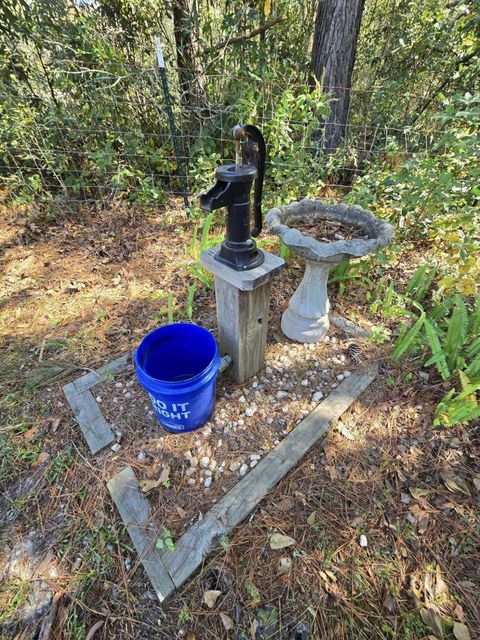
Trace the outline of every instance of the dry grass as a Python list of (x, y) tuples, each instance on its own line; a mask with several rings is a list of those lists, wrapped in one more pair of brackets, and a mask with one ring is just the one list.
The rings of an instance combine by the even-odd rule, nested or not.
[[(380, 377), (343, 418), (343, 427), (333, 431), (287, 476), (250, 517), (208, 561), (201, 573), (160, 608), (105, 488), (111, 469), (88, 454), (57, 382), (51, 381), (37, 393), (26, 390), (27, 372), (60, 361), (79, 372), (99, 365), (130, 349), (148, 329), (165, 320), (166, 297), (172, 290), (177, 300), (177, 316), (182, 313), (188, 285), (192, 281), (188, 269), (191, 226), (178, 212), (142, 211), (120, 206), (113, 211), (87, 212), (52, 227), (37, 219), (33, 230), (25, 213), (3, 212), (0, 240), (3, 244), (0, 328), (2, 336), (1, 409), (3, 418), (0, 513), (3, 529), (0, 540), (0, 611), (10, 618), (24, 614), (31, 595), (41, 588), (61, 594), (50, 640), (83, 640), (98, 621), (102, 622), (93, 639), (105, 638), (248, 638), (417, 639), (435, 633), (426, 624), (442, 624), (445, 638), (453, 638), (453, 623), (465, 622), (474, 640), (480, 630), (478, 556), (480, 533), (478, 507), (479, 439), (474, 427), (443, 431), (431, 429), (431, 411), (442, 390), (417, 377), (407, 383), (403, 371), (383, 362)], [(198, 289), (193, 317), (209, 327), (215, 323), (212, 292)], [(285, 275), (272, 303), (277, 316), (302, 272), (294, 262)], [(295, 538), (295, 545), (280, 551), (271, 550), (267, 541), (274, 530)], [(213, 611), (201, 604), (205, 589), (222, 591)], [(347, 315), (362, 316), (362, 304), (346, 297), (343, 302)], [(278, 576), (277, 562), (288, 555), (292, 563), (291, 572)], [(235, 628), (227, 634), (219, 612), (232, 619)], [(273, 323), (269, 343), (274, 345), (279, 326)], [(361, 534), (366, 536), (368, 547), (359, 546)]]

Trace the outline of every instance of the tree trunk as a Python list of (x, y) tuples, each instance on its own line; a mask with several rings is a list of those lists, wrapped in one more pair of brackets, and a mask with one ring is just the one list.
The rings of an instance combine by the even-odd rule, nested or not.
[(311, 59), (311, 72), (321, 84), (324, 91), (330, 95), (330, 116), (324, 126), (323, 137), (325, 150), (335, 150), (345, 138), (349, 111), (351, 80), (355, 59), (357, 42), (364, 4), (364, 0), (319, 0), (315, 22), (314, 36)]
[(172, 5), (178, 72), (181, 94), (181, 102), (185, 105), (194, 105), (202, 102), (204, 95), (201, 79), (195, 68), (195, 49), (192, 24), (192, 11), (189, 0), (174, 0)]

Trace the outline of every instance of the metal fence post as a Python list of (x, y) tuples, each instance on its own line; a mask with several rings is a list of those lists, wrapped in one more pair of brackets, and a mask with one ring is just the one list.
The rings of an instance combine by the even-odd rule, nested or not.
[(158, 71), (160, 76), (170, 130), (172, 137), (175, 156), (176, 157), (177, 171), (180, 182), (183, 195), (184, 204), (186, 209), (187, 215), (190, 215), (190, 207), (188, 195), (188, 190), (183, 162), (182, 163), (178, 141), (178, 136), (172, 107), (166, 71), (163, 55), (162, 46), (160, 37), (156, 37), (155, 41), (156, 45), (156, 51)]

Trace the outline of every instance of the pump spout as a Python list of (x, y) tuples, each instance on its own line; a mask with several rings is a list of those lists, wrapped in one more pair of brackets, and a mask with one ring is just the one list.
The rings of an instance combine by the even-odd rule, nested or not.
[(212, 188), (207, 192), (200, 195), (200, 205), (201, 209), (209, 213), (228, 204), (228, 199), (227, 195), (229, 183), (218, 180)]

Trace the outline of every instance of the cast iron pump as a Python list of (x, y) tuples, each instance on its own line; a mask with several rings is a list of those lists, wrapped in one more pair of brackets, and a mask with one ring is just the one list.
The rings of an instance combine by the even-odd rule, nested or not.
[[(215, 255), (215, 259), (238, 271), (253, 269), (264, 262), (264, 254), (257, 247), (252, 237), (257, 237), (262, 230), (262, 218), (261, 205), (265, 167), (266, 149), (264, 138), (259, 129), (252, 125), (236, 125), (232, 131), (237, 143), (236, 164), (219, 167), (215, 174), (217, 182), (208, 192), (200, 196), (200, 205), (202, 209), (209, 212), (223, 207), (227, 207), (226, 234), (219, 252)], [(254, 228), (250, 229), (250, 192), (254, 180)], [(241, 164), (239, 150), (241, 146)]]

